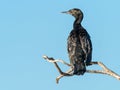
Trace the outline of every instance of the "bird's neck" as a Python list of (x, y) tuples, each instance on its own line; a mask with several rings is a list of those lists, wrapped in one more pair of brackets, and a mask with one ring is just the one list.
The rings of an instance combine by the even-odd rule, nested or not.
[(81, 17), (77, 17), (74, 22), (73, 27), (75, 30), (78, 30), (78, 28), (82, 27), (81, 22), (82, 22), (82, 18)]

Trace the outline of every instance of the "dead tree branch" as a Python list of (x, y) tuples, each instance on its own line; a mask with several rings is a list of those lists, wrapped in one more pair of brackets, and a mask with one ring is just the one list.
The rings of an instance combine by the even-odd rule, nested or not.
[[(49, 62), (53, 63), (60, 74), (56, 79), (56, 83), (59, 83), (59, 81), (62, 77), (67, 76), (73, 76), (72, 71), (73, 73), (73, 66), (72, 65), (67, 63), (64, 61), (60, 59), (56, 59), (52, 58), (49, 57), (44, 55), (43, 58)], [(113, 77), (119, 80), (120, 80), (120, 75), (117, 74), (108, 68), (101, 62), (91, 62), (92, 65), (98, 65), (104, 70), (86, 70), (87, 73), (92, 73), (101, 74), (105, 74)], [(70, 69), (68, 71), (64, 72), (62, 72), (62, 71), (58, 65), (57, 62), (60, 62), (70, 67)]]

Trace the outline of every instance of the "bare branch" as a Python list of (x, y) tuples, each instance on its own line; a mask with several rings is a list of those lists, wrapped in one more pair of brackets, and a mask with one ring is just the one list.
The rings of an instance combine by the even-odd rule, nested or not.
[[(60, 74), (62, 75), (59, 75), (56, 79), (56, 83), (58, 84), (60, 79), (66, 75)], [(71, 68), (66, 72), (64, 73), (68, 73), (71, 77), (72, 76), (74, 75), (70, 73), (74, 70)]]
[[(67, 63), (64, 61), (60, 59), (56, 59), (52, 58), (49, 57), (44, 55), (43, 58), (49, 62), (53, 63), (57, 69), (60, 74), (56, 79), (56, 83), (58, 83), (61, 78), (65, 76), (73, 76), (73, 74), (72, 73), (74, 68), (71, 64)], [(101, 62), (91, 62), (92, 65), (98, 65), (104, 70), (86, 70), (87, 73), (91, 73), (102, 74), (109, 75), (119, 80), (120, 80), (120, 75), (117, 74), (108, 68)], [(66, 72), (62, 72), (62, 71), (58, 65), (57, 62), (60, 62), (70, 67), (71, 68), (67, 71)]]
[(97, 64), (101, 67), (102, 67), (103, 70), (87, 70), (86, 72), (90, 73), (94, 73), (103, 74), (109, 75), (119, 80), (120, 80), (120, 75), (119, 75), (105, 66), (102, 62), (91, 62), (92, 66), (93, 64)]
[[(70, 64), (69, 64), (62, 60), (58, 59), (55, 60), (55, 59), (44, 55), (43, 58), (49, 62), (53, 63), (60, 74), (61, 75), (56, 78), (56, 83), (58, 83), (60, 81), (58, 80), (65, 76), (70, 76), (74, 75), (70, 73), (73, 71), (73, 66)], [(60, 62), (68, 66), (70, 66), (70, 69), (66, 72), (62, 72), (62, 71), (58, 65), (57, 62)]]
[(68, 66), (71, 66), (71, 64), (69, 64), (64, 61), (60, 59), (56, 59), (56, 60), (53, 58), (47, 57), (49, 56), (44, 55), (43, 58), (47, 60), (48, 62), (52, 62), (52, 63), (56, 62), (60, 62)]

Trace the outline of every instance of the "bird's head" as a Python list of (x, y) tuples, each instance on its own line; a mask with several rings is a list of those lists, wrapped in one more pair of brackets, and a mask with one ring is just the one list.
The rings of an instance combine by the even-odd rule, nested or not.
[(74, 8), (75, 9), (71, 9), (67, 11), (61, 12), (64, 13), (69, 14), (75, 17), (76, 18), (80, 17), (83, 18), (83, 13), (80, 9)]

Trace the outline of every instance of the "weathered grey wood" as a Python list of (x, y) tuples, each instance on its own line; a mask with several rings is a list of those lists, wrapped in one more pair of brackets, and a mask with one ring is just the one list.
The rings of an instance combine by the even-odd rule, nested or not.
[[(53, 63), (60, 74), (56, 79), (56, 83), (59, 83), (59, 81), (62, 77), (67, 76), (73, 76), (72, 72), (73, 70), (73, 66), (70, 64), (64, 61), (65, 60), (51, 58), (47, 56), (44, 55), (43, 58), (49, 62)], [(102, 74), (109, 75), (119, 80), (120, 80), (120, 75), (119, 75), (108, 68), (101, 62), (91, 62), (92, 65), (98, 65), (104, 70), (86, 70), (86, 73), (91, 73)], [(68, 71), (64, 72), (62, 72), (62, 71), (58, 65), (57, 62), (60, 62), (70, 67), (70, 69)]]

